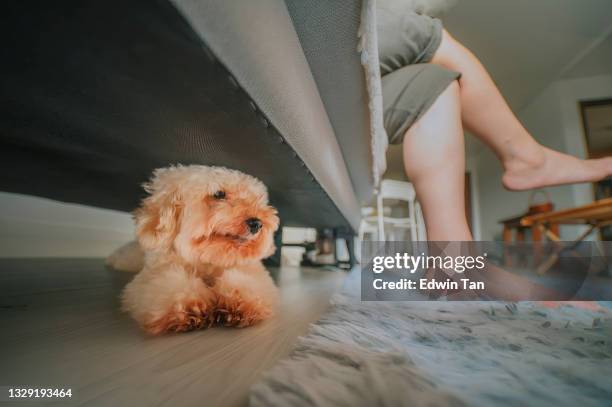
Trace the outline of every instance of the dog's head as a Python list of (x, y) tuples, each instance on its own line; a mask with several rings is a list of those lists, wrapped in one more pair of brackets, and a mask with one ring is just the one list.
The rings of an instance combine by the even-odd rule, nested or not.
[(278, 229), (279, 223), (276, 210), (268, 204), (268, 193), (262, 182), (253, 177), (235, 170), (218, 167), (192, 165), (156, 169), (149, 183), (145, 184), (145, 190), (150, 194), (135, 213), (136, 228), (140, 245), (147, 251), (164, 252), (174, 251), (190, 264), (206, 263), (226, 267), (267, 257), (274, 253), (273, 233)]

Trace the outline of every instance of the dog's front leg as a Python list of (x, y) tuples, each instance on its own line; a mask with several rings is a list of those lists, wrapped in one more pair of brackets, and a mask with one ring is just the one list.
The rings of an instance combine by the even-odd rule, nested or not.
[(122, 296), (123, 309), (129, 312), (134, 319), (148, 332), (155, 335), (167, 332), (182, 332), (209, 327), (213, 322), (213, 307), (216, 300), (214, 294), (201, 278), (177, 266), (171, 266), (167, 269), (159, 270), (145, 269), (134, 278), (126, 287)]
[(215, 311), (215, 323), (228, 326), (243, 327), (249, 326), (272, 316), (278, 301), (278, 291), (267, 271), (261, 266), (257, 265), (247, 272), (233, 269), (227, 270), (217, 280), (213, 288), (217, 298), (217, 303)]

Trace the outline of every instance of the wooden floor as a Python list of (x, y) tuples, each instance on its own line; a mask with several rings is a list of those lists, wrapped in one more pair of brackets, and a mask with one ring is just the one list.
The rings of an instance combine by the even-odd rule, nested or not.
[[(281, 291), (282, 305), (278, 317), (257, 326), (245, 329), (216, 328), (204, 331), (153, 338), (144, 336), (129, 318), (119, 311), (118, 297), (122, 288), (133, 275), (105, 269), (102, 259), (30, 259), (26, 260), (0, 260), (0, 386), (59, 387), (72, 387), (73, 398), (69, 403), (61, 402), (55, 405), (113, 406), (229, 406), (246, 404), (248, 389), (263, 372), (288, 353), (294, 342), (327, 307), (330, 296), (344, 278), (344, 272), (309, 269), (283, 268), (274, 272)], [(38, 400), (32, 403), (18, 402), (19, 406), (45, 404)]]

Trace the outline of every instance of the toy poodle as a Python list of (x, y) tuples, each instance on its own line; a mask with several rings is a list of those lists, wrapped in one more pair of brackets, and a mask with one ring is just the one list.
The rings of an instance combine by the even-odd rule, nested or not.
[(209, 327), (215, 324), (239, 327), (245, 327), (272, 316), (277, 300), (277, 289), (260, 260), (274, 254), (273, 235), (280, 225), (276, 210), (269, 205), (266, 187), (258, 179), (235, 170), (218, 167), (192, 165), (155, 169), (151, 181), (143, 186), (149, 194), (135, 212), (136, 232), (140, 248), (144, 251), (144, 266), (137, 276), (126, 286), (122, 296), (123, 307), (148, 333), (180, 332)]

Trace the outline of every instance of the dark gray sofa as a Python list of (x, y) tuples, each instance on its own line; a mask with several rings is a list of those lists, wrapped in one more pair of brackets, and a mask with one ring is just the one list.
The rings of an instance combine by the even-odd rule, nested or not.
[(278, 208), (284, 225), (341, 228), (353, 234), (359, 226), (361, 204), (370, 200), (374, 190), (368, 97), (357, 45), (362, 3), (358, 1), (334, 2), (307, 0), (218, 1), (186, 0), (76, 1), (62, 0), (53, 2), (15, 2), (4, 5), (0, 26), (2, 40), (0, 74), (0, 190), (36, 195), (69, 202), (128, 211), (136, 206), (143, 193), (140, 185), (154, 168), (176, 163), (218, 165), (235, 168), (260, 178), (268, 185), (272, 204)]

